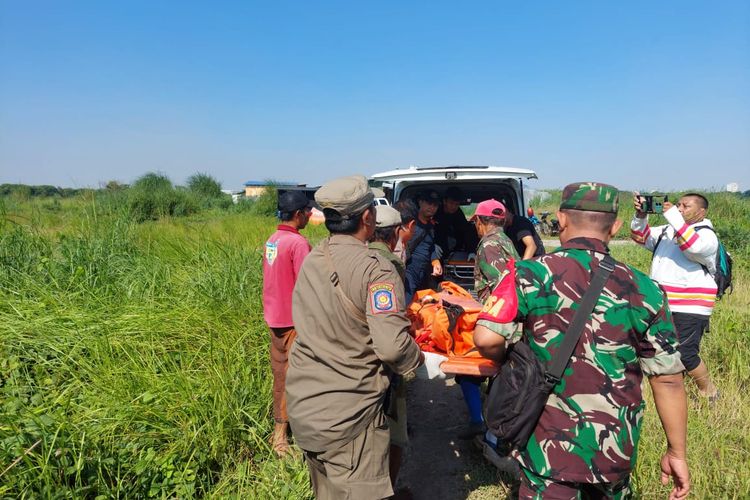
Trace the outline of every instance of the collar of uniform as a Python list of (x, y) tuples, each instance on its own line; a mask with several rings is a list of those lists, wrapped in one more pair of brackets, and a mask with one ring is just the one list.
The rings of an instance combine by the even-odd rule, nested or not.
[(390, 248), (384, 243), (379, 241), (374, 241), (376, 242), (371, 242), (368, 244), (369, 248), (374, 249), (382, 250), (386, 251), (391, 252)]
[(366, 243), (365, 243), (353, 236), (345, 234), (335, 234), (330, 236), (330, 244), (341, 245), (349, 245), (366, 246)]
[(577, 237), (569, 240), (560, 247), (564, 249), (578, 249), (596, 252), (606, 254), (610, 253), (608, 246), (601, 240), (595, 238), (581, 237)]
[(286, 224), (280, 224), (277, 226), (277, 230), (283, 231), (287, 231), (299, 234), (299, 230), (298, 229), (293, 227)]
[(503, 227), (498, 226), (494, 226), (486, 232), (484, 236), (489, 236), (495, 234), (497, 234), (503, 232)]

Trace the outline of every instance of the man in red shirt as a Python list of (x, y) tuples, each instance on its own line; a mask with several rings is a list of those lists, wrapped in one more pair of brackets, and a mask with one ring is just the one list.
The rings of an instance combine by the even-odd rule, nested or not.
[(312, 202), (301, 191), (288, 191), (279, 196), (278, 204), (280, 223), (265, 245), (263, 264), (263, 296), (264, 318), (270, 329), (271, 348), (270, 353), (273, 378), (273, 412), (275, 423), (271, 444), (273, 449), (278, 456), (283, 456), (290, 450), (287, 438), (288, 424), (285, 390), (285, 382), (288, 363), (288, 353), (296, 334), (293, 323), (291, 307), (293, 290), (299, 271), (304, 259), (311, 250), (310, 243), (298, 232), (307, 225), (311, 214)]

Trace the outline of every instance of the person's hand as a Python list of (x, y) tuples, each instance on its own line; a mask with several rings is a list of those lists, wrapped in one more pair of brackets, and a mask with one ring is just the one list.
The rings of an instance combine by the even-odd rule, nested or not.
[(687, 461), (683, 458), (679, 458), (669, 451), (663, 455), (661, 462), (661, 483), (666, 486), (669, 482), (670, 476), (674, 482), (674, 486), (669, 495), (669, 500), (681, 500), (687, 497), (690, 489), (690, 484), (689, 471)]
[(449, 358), (445, 356), (431, 352), (423, 352), (424, 362), (414, 372), (417, 377), (423, 379), (430, 379), (428, 380), (437, 379), (442, 380), (446, 378), (446, 374), (441, 370), (440, 365)]
[(639, 192), (635, 190), (634, 195), (634, 206), (637, 218), (643, 218), (647, 217), (647, 213), (641, 209), (643, 208), (642, 204), (642, 199)]
[(443, 274), (443, 271), (442, 266), (439, 260), (437, 260), (432, 262), (432, 276), (439, 276)]
[(673, 205), (672, 203), (668, 201), (664, 201), (662, 205), (662, 213), (665, 212), (670, 209)]

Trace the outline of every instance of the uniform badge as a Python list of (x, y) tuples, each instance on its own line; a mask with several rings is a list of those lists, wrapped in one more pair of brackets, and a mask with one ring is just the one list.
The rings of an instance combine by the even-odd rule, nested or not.
[(372, 313), (377, 314), (392, 312), (397, 312), (398, 308), (396, 303), (394, 289), (394, 285), (390, 283), (377, 283), (370, 286), (369, 291)]
[(269, 265), (272, 265), (276, 258), (278, 254), (278, 244), (275, 242), (266, 242), (265, 257)]

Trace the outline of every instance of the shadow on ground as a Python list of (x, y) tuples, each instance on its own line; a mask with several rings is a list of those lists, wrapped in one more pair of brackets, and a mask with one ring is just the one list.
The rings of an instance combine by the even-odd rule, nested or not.
[(399, 487), (408, 486), (417, 500), (492, 499), (515, 498), (516, 486), (508, 475), (501, 473), (485, 460), (480, 449), (474, 442), (460, 440), (456, 437), (469, 419), (459, 387), (451, 380), (443, 381), (429, 381), (414, 379), (408, 383), (408, 419), (410, 431), (410, 445), (399, 479)]

